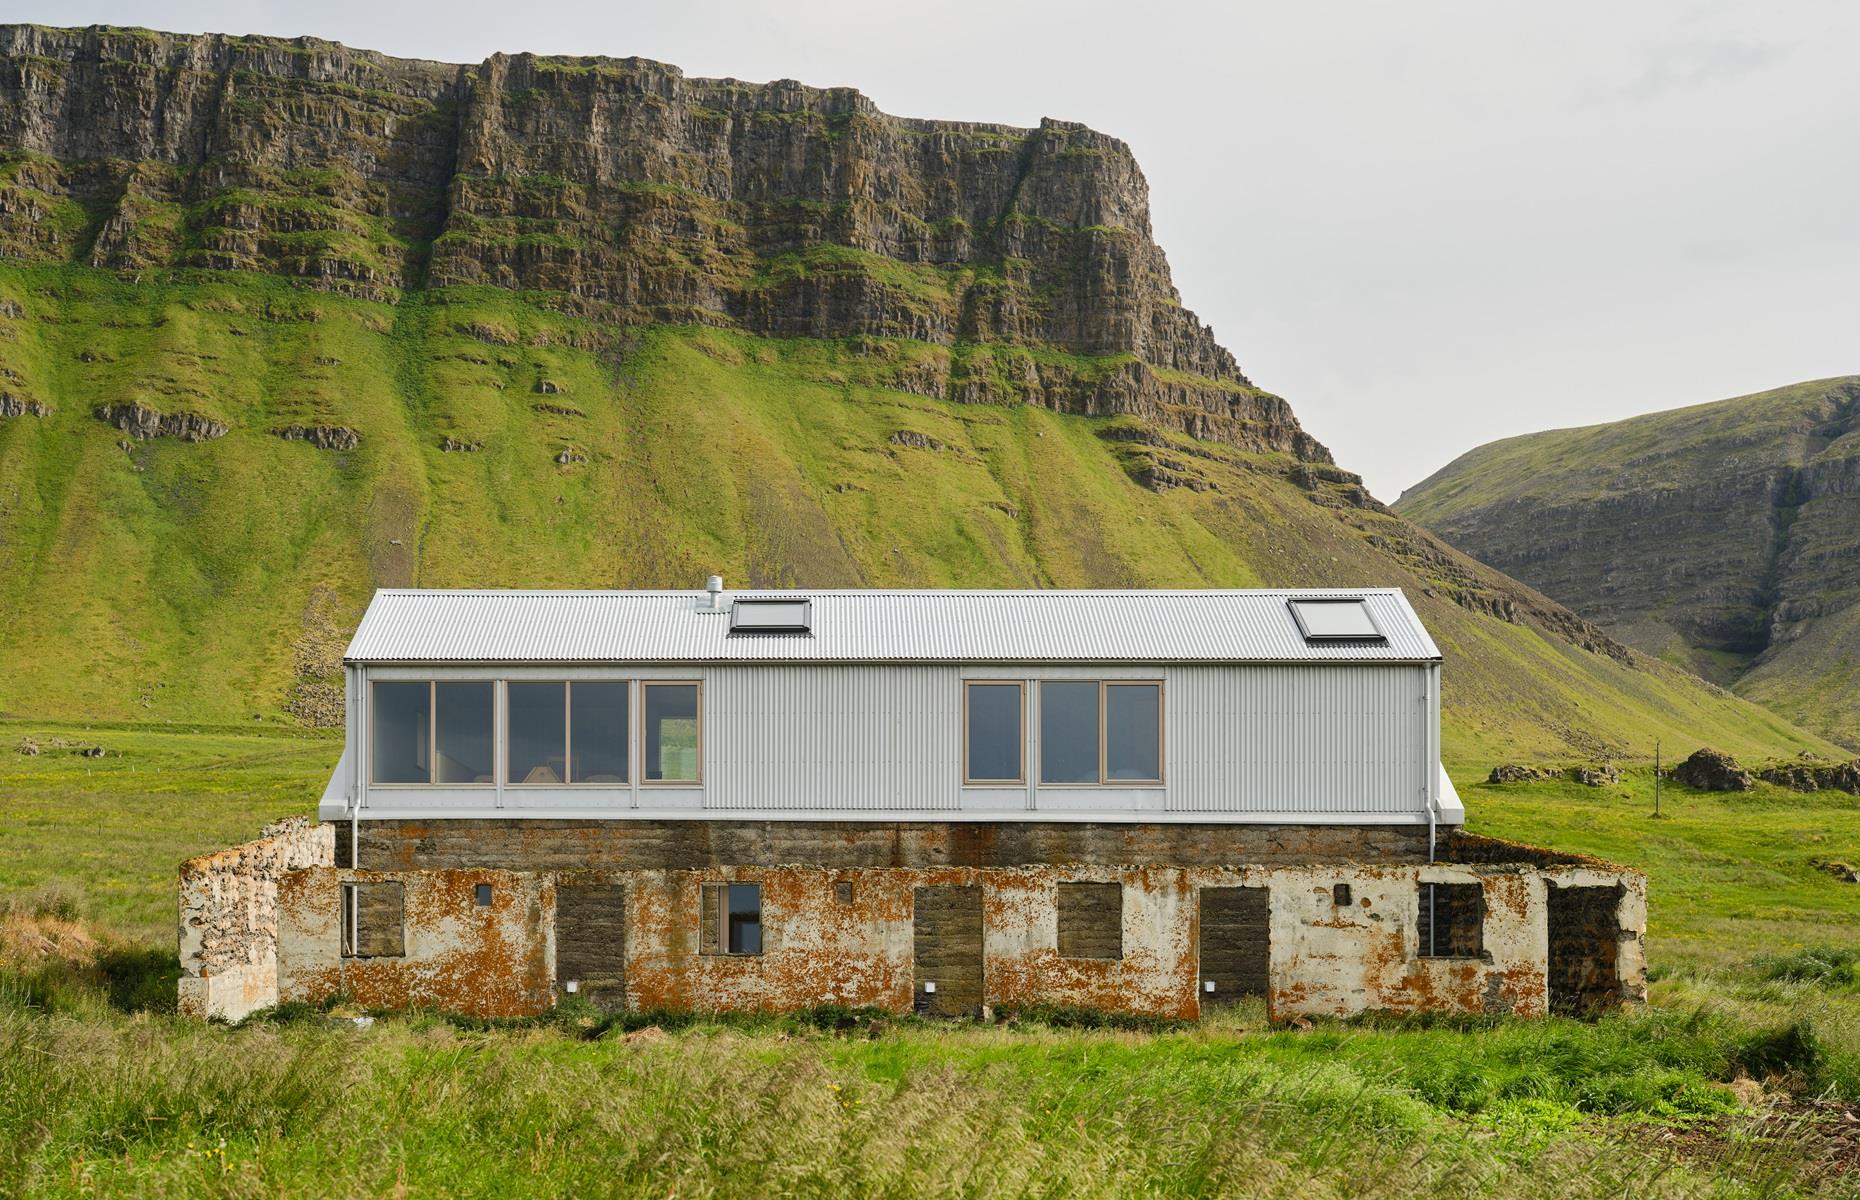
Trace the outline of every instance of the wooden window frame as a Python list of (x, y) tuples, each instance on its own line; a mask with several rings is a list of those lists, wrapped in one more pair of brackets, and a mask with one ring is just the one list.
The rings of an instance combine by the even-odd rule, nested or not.
[[(1025, 789), (1029, 766), (1027, 744), (1027, 681), (1023, 679), (965, 679), (963, 683), (962, 724), (962, 782), (965, 787), (989, 787)], [(1016, 750), (1020, 769), (1017, 777), (1010, 779), (978, 779), (970, 775), (970, 689), (976, 686), (1014, 686), (1018, 692)]]
[[(571, 681), (564, 679), (505, 679), (500, 681), (503, 695), (501, 741), (504, 761), (501, 769), (505, 779), (502, 787), (511, 790), (533, 790), (571, 786), (572, 716)], [(528, 783), (509, 779), (511, 744), (510, 728), (511, 712), (509, 689), (512, 684), (522, 685), (539, 684), (561, 684), (564, 694), (563, 780), (555, 783)]]
[[(564, 779), (557, 783), (526, 783), (506, 780), (502, 787), (512, 790), (529, 790), (559, 788), (631, 790), (635, 756), (631, 742), (634, 731), (630, 713), (634, 700), (634, 679), (537, 679), (519, 678), (501, 680), (503, 694), (502, 717), (502, 747), (505, 760), (503, 771), (507, 776), (509, 769), (510, 721), (509, 687), (513, 684), (561, 684), (564, 689)], [(573, 722), (573, 692), (577, 683), (594, 684), (619, 684), (626, 688), (629, 717), (624, 734), (629, 740), (626, 758), (629, 778), (616, 782), (589, 783), (575, 780), (572, 764)], [(702, 767), (701, 714), (700, 716), (700, 774)]]
[[(1038, 679), (1037, 683), (1096, 683), (1099, 689), (1097, 738), (1098, 778), (1097, 782), (1038, 782), (1037, 787), (1051, 789), (1082, 788), (1135, 788), (1152, 789), (1166, 786), (1166, 683), (1160, 678), (1082, 678), (1054, 677)], [(1154, 686), (1156, 690), (1157, 718), (1157, 755), (1158, 775), (1152, 779), (1116, 780), (1108, 779), (1108, 689), (1116, 686)], [(1040, 758), (1044, 758), (1045, 748), (1043, 738), (1040, 747)]]
[[(763, 958), (768, 949), (768, 931), (765, 916), (765, 888), (762, 880), (708, 880), (699, 883), (699, 952), (700, 956), (743, 959)], [(752, 951), (729, 951), (729, 889), (734, 886), (752, 886), (758, 889), (757, 922), (760, 930), (759, 949)]]
[[(500, 787), (498, 780), (503, 768), (499, 745), (500, 699), (497, 679), (462, 678), (441, 680), (430, 679), (373, 679), (369, 680), (367, 727), (369, 765), (367, 786), (369, 790), (382, 789), (456, 789), (497, 791)], [(435, 779), (438, 759), (436, 686), (438, 682), (471, 684), (486, 683), (492, 686), (492, 767), (490, 782), (440, 782)], [(378, 756), (376, 689), (384, 683), (392, 685), (421, 684), (427, 688), (428, 716), (427, 724), (428, 752), (427, 779), (423, 782), (380, 782), (376, 779)]]
[[(637, 732), (639, 752), (637, 769), (629, 760), (629, 774), (638, 773), (638, 786), (644, 788), (702, 788), (704, 780), (706, 749), (706, 734), (704, 714), (704, 688), (702, 679), (640, 679)], [(695, 688), (695, 716), (697, 728), (697, 769), (695, 778), (688, 780), (655, 780), (648, 777), (646, 757), (648, 708), (647, 693), (650, 688), (662, 686), (683, 686)]]

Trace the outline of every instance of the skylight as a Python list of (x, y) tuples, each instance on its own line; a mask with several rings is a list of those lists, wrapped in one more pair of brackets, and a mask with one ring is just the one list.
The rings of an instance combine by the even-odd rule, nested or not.
[(1352, 598), (1334, 599), (1292, 599), (1287, 605), (1307, 642), (1385, 642), (1386, 638), (1373, 620), (1363, 600)]
[(757, 634), (762, 633), (809, 633), (811, 628), (811, 600), (800, 599), (736, 600), (732, 607), (731, 633)]

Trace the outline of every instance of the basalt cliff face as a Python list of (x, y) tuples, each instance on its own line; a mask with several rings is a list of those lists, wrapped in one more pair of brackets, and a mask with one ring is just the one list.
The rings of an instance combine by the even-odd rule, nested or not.
[(687, 587), (716, 571), (745, 586), (1403, 586), (1445, 650), (1448, 754), (1630, 754), (1663, 735), (1755, 754), (1825, 745), (1752, 706), (1630, 650), (1541, 594), (1463, 555), (1379, 505), (1181, 304), (1149, 225), (1145, 179), (1122, 142), (1062, 121), (1030, 129), (892, 118), (852, 90), (694, 79), (649, 61), (496, 56), (473, 67), (395, 59), (326, 42), (0, 26), (0, 612), (0, 713), (186, 720), (249, 720), (253, 711), (320, 724), (339, 712), (342, 639), (375, 586)]
[(1473, 450), (1405, 494), (1396, 509), (1477, 558), (1538, 587), (1631, 644), (1673, 660), (1850, 746), (1860, 746), (1860, 376), (1805, 383), (1764, 393), (1601, 425), (1512, 438)]
[(0, 244), (11, 256), (128, 271), (178, 267), (275, 273), (362, 298), (392, 301), (410, 290), (482, 285), (529, 292), (598, 321), (725, 326), (773, 336), (909, 338), (952, 349), (910, 381), (919, 392), (967, 402), (1032, 401), (1067, 413), (1132, 413), (1204, 438), (1329, 463), (1283, 401), (1252, 387), (1206, 326), (1181, 304), (1149, 225), (1147, 183), (1126, 145), (1076, 124), (1045, 120), (1038, 129), (900, 119), (880, 112), (856, 90), (686, 78), (677, 68), (652, 61), (498, 55), (472, 67), (399, 59), (326, 42), (12, 26), (0, 28), (0, 138), (14, 158), (0, 194)]

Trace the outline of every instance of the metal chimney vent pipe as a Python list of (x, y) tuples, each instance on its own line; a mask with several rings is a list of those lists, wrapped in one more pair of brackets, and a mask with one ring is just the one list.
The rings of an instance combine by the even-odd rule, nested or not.
[(706, 587), (709, 597), (710, 611), (719, 611), (721, 607), (721, 597), (724, 586), (722, 576), (713, 574), (707, 578)]

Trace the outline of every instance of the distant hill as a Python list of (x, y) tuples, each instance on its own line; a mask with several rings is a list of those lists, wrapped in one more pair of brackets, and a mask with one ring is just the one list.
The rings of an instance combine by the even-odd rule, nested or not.
[(0, 712), (100, 719), (327, 722), (339, 715), (337, 656), (374, 586), (696, 586), (714, 570), (734, 584), (983, 586), (1402, 585), (1445, 648), (1449, 756), (1640, 754), (1656, 736), (1763, 754), (1826, 744), (1768, 712), (1632, 651), (1540, 594), (1456, 552), (1375, 502), (1182, 304), (1150, 231), (1145, 180), (1123, 143), (1064, 121), (1029, 128), (895, 119), (852, 90), (697, 79), (647, 61), (498, 55), (472, 67), (392, 58), (322, 41), (0, 26), (0, 591)]
[(1860, 377), (1843, 377), (1596, 426), (1510, 438), (1470, 451), (1403, 495), (1395, 509), (1466, 552), (1534, 586), (1603, 626), (1614, 636), (1714, 680), (1850, 747), (1860, 747)]

